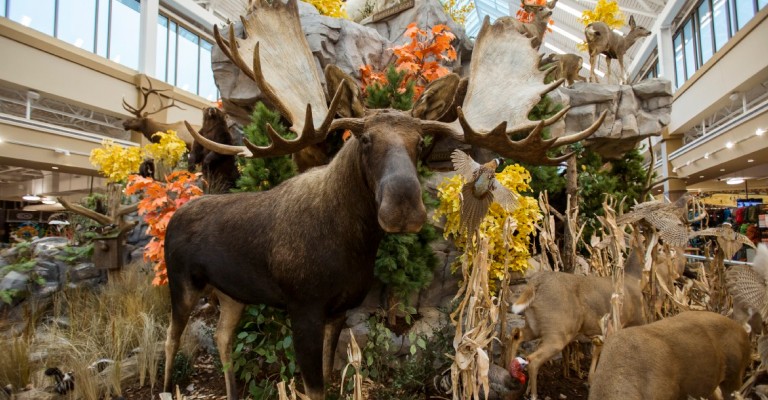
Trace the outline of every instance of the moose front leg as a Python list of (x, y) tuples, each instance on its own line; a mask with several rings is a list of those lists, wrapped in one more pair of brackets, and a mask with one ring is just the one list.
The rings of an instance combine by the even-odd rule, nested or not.
[(288, 311), (291, 320), (296, 358), (303, 378), (305, 394), (313, 400), (323, 400), (325, 396), (323, 373), (323, 351), (325, 327), (325, 315), (321, 309), (294, 308), (289, 306)]
[(326, 382), (330, 381), (333, 369), (339, 336), (346, 320), (344, 312), (342, 314), (330, 318), (326, 321), (325, 328), (323, 351), (323, 377)]

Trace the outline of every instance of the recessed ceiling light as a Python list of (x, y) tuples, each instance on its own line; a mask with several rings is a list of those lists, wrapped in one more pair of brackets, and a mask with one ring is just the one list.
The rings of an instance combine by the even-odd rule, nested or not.
[(51, 197), (46, 197), (42, 199), (42, 204), (50, 205), (58, 203), (57, 202), (57, 200)]
[(756, 132), (755, 132), (757, 136), (762, 136), (766, 131), (766, 130), (762, 128), (760, 128), (756, 129)]
[(704, 175), (700, 175), (699, 178), (704, 178)]
[(754, 159), (748, 159), (747, 162), (750, 163), (754, 162)]
[(22, 196), (22, 199), (26, 201), (38, 201), (41, 199), (40, 196), (35, 195), (31, 194), (27, 194), (27, 195)]
[(743, 178), (729, 178), (728, 180), (727, 178), (726, 184), (731, 185), (735, 185), (744, 183), (745, 179)]
[(721, 167), (720, 171), (723, 172), (726, 170), (722, 168)]
[(725, 145), (726, 148), (730, 149), (734, 147), (734, 143), (732, 141), (728, 141)]
[(54, 170), (58, 170), (60, 168), (56, 166), (52, 166), (54, 167), (50, 167)]

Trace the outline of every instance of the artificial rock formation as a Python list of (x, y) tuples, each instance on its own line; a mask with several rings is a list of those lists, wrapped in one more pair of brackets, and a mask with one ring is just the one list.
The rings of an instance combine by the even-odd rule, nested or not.
[(555, 127), (553, 135), (557, 136), (583, 130), (595, 121), (602, 111), (608, 110), (608, 114), (600, 129), (584, 143), (607, 159), (619, 159), (640, 141), (648, 137), (661, 135), (663, 127), (669, 124), (672, 98), (671, 82), (661, 79), (649, 79), (633, 85), (616, 85), (579, 82), (568, 88), (561, 87), (550, 94), (555, 101), (572, 107), (566, 116), (564, 126)]
[[(299, 1), (299, 10), (301, 24), (321, 75), (326, 65), (333, 64), (356, 79), (360, 78), (359, 68), (367, 64), (378, 70), (383, 70), (389, 63), (394, 61), (391, 48), (404, 43), (403, 33), (411, 22), (416, 22), (419, 27), (425, 28), (440, 24), (447, 24), (458, 39), (456, 47), (459, 59), (455, 64), (468, 63), (472, 46), (461, 27), (445, 14), (438, 0), (416, 0), (414, 7), (390, 18), (366, 25), (362, 25), (349, 20), (333, 18), (321, 15), (312, 5)], [(212, 66), (215, 80), (220, 91), (225, 110), (229, 116), (242, 125), (250, 124), (250, 112), (256, 101), (265, 101), (253, 80), (243, 74), (221, 51), (218, 46), (214, 46), (212, 57)], [(239, 21), (235, 26), (235, 35), (242, 38), (242, 26)], [(221, 31), (226, 36), (228, 27)]]

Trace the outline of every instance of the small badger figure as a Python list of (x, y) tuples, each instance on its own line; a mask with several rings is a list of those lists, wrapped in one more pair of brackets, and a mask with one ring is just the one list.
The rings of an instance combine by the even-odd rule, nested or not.
[(60, 369), (56, 367), (48, 368), (44, 372), (46, 376), (52, 376), (56, 382), (54, 389), (56, 393), (61, 394), (65, 394), (69, 391), (74, 390), (74, 376), (73, 372), (63, 373)]

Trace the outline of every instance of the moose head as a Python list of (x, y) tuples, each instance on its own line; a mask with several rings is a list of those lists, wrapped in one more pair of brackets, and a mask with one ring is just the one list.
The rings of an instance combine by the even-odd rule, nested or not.
[[(430, 83), (410, 111), (364, 109), (353, 79), (332, 65), (325, 68), (329, 101), (324, 93), (322, 79), (300, 25), (296, 0), (278, 1), (255, 0), (243, 22), (244, 38), (237, 38), (231, 25), (225, 38), (215, 26), (215, 39), (224, 54), (258, 85), (266, 102), (281, 114), (297, 137), (285, 140), (268, 124), (266, 131), (271, 144), (259, 147), (245, 139), (243, 146), (226, 145), (207, 139), (187, 123), (188, 130), (200, 144), (217, 153), (250, 157), (274, 157), (302, 152), (325, 141), (330, 132), (349, 129), (353, 134), (327, 166), (313, 168), (266, 192), (206, 196), (188, 203), (175, 214), (168, 226), (166, 249), (173, 312), (166, 345), (166, 358), (172, 360), (191, 309), (204, 284), (213, 285), (222, 301), (220, 322), (216, 334), (223, 365), (230, 363), (232, 337), (244, 303), (264, 303), (286, 307), (293, 323), (295, 349), (307, 392), (312, 399), (324, 399), (323, 381), (329, 378), (338, 337), (345, 312), (361, 303), (372, 283), (376, 251), (384, 232), (416, 232), (427, 221), (415, 165), (426, 135), (450, 137), (469, 144), (490, 149), (504, 157), (539, 165), (557, 165), (573, 153), (549, 156), (548, 151), (584, 139), (600, 127), (606, 111), (588, 129), (568, 136), (544, 139), (541, 132), (567, 114), (568, 107), (542, 122), (528, 120), (527, 115), (543, 96), (564, 82), (543, 83), (548, 71), (538, 71), (538, 56), (512, 22), (499, 20), (492, 26), (486, 18), (476, 43), (469, 78), (450, 74)], [(225, 372), (229, 400), (237, 394), (232, 368)], [(233, 233), (256, 239), (246, 244), (231, 240)], [(165, 387), (170, 388), (171, 363), (166, 364)], [(210, 227), (207, 235), (195, 235), (197, 225)], [(215, 258), (200, 252), (213, 248), (217, 249)]]

